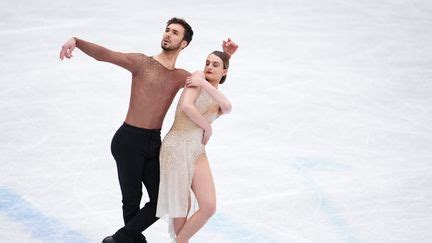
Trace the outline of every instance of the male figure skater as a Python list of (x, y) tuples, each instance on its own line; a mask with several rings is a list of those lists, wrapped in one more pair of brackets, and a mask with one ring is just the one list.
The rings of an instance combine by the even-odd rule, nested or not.
[[(115, 234), (104, 239), (102, 243), (143, 243), (147, 242), (142, 232), (158, 219), (155, 215), (159, 183), (159, 153), (161, 142), (160, 131), (163, 120), (177, 92), (185, 85), (185, 80), (191, 74), (183, 69), (175, 69), (175, 63), (179, 54), (192, 40), (193, 30), (185, 20), (178, 18), (172, 18), (167, 23), (161, 44), (162, 52), (154, 57), (138, 53), (124, 53), (113, 51), (98, 45), (74, 37), (68, 40), (62, 47), (60, 54), (60, 59), (71, 58), (73, 49), (77, 47), (86, 54), (100, 61), (113, 63), (130, 71), (132, 75), (132, 83), (129, 107), (125, 120), (112, 139), (111, 152), (116, 161), (118, 175), (122, 196), (122, 207), (125, 226), (118, 230)], [(238, 46), (229, 39), (222, 44), (224, 52), (232, 56)], [(140, 203), (142, 196), (142, 182), (146, 188), (150, 200), (140, 209)]]

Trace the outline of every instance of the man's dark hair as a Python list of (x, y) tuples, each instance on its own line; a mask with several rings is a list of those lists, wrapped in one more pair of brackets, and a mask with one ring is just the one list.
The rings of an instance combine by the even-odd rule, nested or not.
[(192, 40), (193, 32), (193, 31), (190, 25), (183, 19), (175, 17), (172, 17), (167, 23), (167, 27), (171, 24), (180, 24), (185, 30), (183, 40), (185, 40), (187, 43), (188, 46)]

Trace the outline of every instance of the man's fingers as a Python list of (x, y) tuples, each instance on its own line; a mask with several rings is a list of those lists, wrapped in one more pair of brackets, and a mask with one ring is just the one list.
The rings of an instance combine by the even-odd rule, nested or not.
[(72, 52), (71, 48), (70, 50), (69, 48), (67, 53), (68, 55), (68, 57), (69, 59), (73, 57)]
[(72, 52), (76, 46), (75, 45), (66, 43), (66, 44), (63, 45), (61, 50), (60, 53), (60, 59), (63, 60), (64, 58), (65, 57), (69, 59), (73, 57)]
[(72, 53), (76, 46), (74, 45), (73, 45), (70, 50), (70, 56), (73, 57)]
[(60, 52), (60, 58), (62, 61), (65, 55), (65, 49), (63, 46)]
[(61, 54), (62, 57), (65, 58), (63, 57), (69, 58), (70, 56), (69, 52), (67, 51), (69, 51), (68, 47), (63, 47)]
[(75, 48), (77, 46), (73, 45), (72, 46), (70, 49), (70, 53), (72, 53), (72, 52)]

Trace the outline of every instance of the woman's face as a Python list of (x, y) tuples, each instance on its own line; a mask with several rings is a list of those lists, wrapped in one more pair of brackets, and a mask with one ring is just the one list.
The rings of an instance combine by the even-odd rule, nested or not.
[(205, 78), (209, 81), (215, 81), (219, 82), (223, 76), (227, 73), (227, 71), (223, 66), (223, 60), (214, 54), (210, 54), (207, 58), (204, 70)]

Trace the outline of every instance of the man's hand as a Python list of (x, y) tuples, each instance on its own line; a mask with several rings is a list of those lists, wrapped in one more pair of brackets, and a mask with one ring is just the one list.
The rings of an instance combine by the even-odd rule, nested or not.
[(229, 55), (230, 57), (235, 53), (239, 46), (229, 38), (228, 37), (227, 41), (223, 40), (223, 44), (222, 45), (223, 51)]
[(61, 50), (60, 53), (60, 59), (63, 60), (64, 58), (65, 57), (69, 59), (73, 57), (72, 54), (72, 52), (76, 46), (76, 42), (75, 38), (72, 37), (63, 45)]
[(195, 78), (191, 76), (190, 76), (186, 78), (185, 87), (200, 87), (201, 85), (202, 79), (198, 78)]
[(191, 76), (187, 77), (185, 83), (185, 87), (199, 87), (201, 86), (203, 81), (205, 81), (205, 76), (203, 71), (195, 71)]

